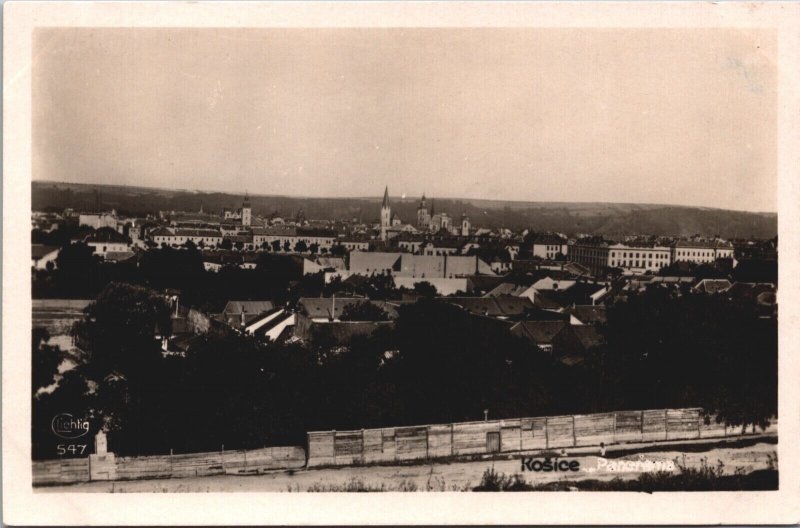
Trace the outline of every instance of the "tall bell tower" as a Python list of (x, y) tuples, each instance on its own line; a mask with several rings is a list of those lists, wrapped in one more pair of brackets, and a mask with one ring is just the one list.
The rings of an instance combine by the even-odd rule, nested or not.
[(387, 235), (387, 230), (391, 225), (391, 208), (389, 202), (388, 185), (385, 190), (385, 191), (381, 208), (380, 229), (381, 227), (381, 239), (386, 241)]
[(242, 205), (242, 213), (241, 217), (242, 225), (248, 227), (251, 225), (251, 207), (247, 191)]

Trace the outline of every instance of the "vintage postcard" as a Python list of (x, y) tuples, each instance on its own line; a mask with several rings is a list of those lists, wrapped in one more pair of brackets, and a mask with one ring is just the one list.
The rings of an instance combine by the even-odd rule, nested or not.
[(3, 276), (3, 521), (12, 524), (531, 524), (792, 523), (800, 521), (798, 466), (798, 144), (800, 3), (626, 3), (12, 3), (5, 4)]

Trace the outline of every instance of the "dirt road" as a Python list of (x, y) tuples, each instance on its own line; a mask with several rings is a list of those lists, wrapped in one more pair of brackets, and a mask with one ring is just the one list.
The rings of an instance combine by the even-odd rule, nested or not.
[[(382, 487), (387, 490), (451, 491), (469, 489), (479, 483), (485, 470), (491, 467), (507, 475), (519, 473), (530, 483), (543, 483), (558, 480), (577, 480), (591, 478), (604, 480), (619, 477), (626, 479), (636, 478), (640, 473), (636, 471), (611, 471), (604, 469), (594, 472), (582, 470), (575, 472), (542, 472), (522, 471), (522, 455), (515, 455), (512, 459), (471, 461), (418, 465), (357, 467), (297, 470), (293, 472), (282, 471), (254, 476), (242, 476), (226, 475), (185, 479), (95, 482), (66, 486), (36, 488), (42, 492), (276, 492), (319, 490), (331, 486), (342, 486), (354, 481), (360, 481), (372, 489)], [(717, 447), (701, 452), (683, 452), (667, 447), (659, 451), (652, 451), (615, 458), (607, 457), (609, 461), (629, 460), (670, 461), (677, 460), (689, 467), (700, 467), (704, 460), (715, 467), (721, 460), (726, 474), (731, 474), (739, 468), (746, 472), (768, 468), (776, 456), (776, 445), (767, 441), (743, 447)], [(582, 468), (597, 466), (597, 456), (576, 455), (566, 459), (579, 461)]]

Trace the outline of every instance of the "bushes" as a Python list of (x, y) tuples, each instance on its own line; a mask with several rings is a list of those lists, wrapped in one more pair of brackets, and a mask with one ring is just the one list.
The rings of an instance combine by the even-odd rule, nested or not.
[(635, 491), (648, 493), (670, 491), (731, 491), (754, 490), (778, 490), (778, 473), (772, 462), (768, 469), (745, 473), (740, 467), (731, 474), (725, 474), (724, 465), (720, 460), (716, 465), (710, 465), (705, 457), (697, 468), (687, 467), (684, 462), (677, 461), (678, 473), (664, 472), (644, 473), (635, 479), (625, 480), (618, 477), (608, 481), (590, 479), (575, 481), (562, 480), (534, 485), (528, 484), (520, 474), (508, 476), (495, 472), (493, 467), (486, 470), (479, 485), (472, 491)]
[(520, 474), (516, 473), (508, 477), (502, 473), (497, 473), (493, 466), (484, 471), (480, 484), (473, 489), (473, 491), (531, 491), (536, 488), (528, 484)]

